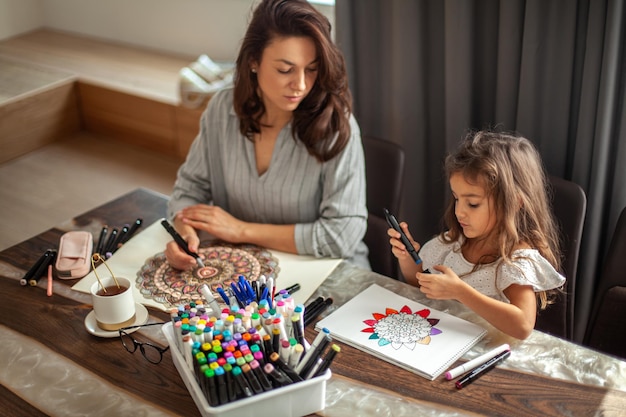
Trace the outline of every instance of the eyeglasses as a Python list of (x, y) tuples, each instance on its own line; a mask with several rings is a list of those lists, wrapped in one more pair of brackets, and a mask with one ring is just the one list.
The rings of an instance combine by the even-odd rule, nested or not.
[(128, 352), (133, 353), (139, 348), (144, 358), (153, 364), (157, 364), (162, 361), (163, 353), (169, 349), (169, 346), (162, 348), (153, 344), (145, 342), (139, 342), (133, 338), (130, 334), (126, 332), (127, 330), (140, 328), (149, 326), (166, 324), (164, 323), (148, 323), (148, 324), (126, 327), (119, 329), (119, 335), (123, 345)]

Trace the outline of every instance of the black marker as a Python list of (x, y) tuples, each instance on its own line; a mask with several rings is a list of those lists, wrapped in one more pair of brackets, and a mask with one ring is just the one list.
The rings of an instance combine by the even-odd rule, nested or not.
[(312, 322), (323, 312), (333, 303), (333, 298), (329, 297), (322, 302), (318, 304), (314, 307), (310, 309), (305, 308), (304, 321), (304, 327), (308, 326)]
[(45, 272), (48, 268), (48, 266), (54, 263), (57, 254), (57, 250), (53, 249), (48, 249), (44, 255), (44, 259), (43, 261), (33, 275), (29, 280), (30, 286), (36, 286), (38, 283), (41, 277)]
[(122, 243), (125, 239), (127, 234), (129, 233), (130, 228), (131, 227), (127, 224), (122, 227), (121, 231), (117, 234), (117, 237), (111, 249), (111, 253), (114, 253), (124, 244)]
[(384, 209), (385, 217), (390, 227), (399, 232), (401, 236), (401, 240), (407, 250), (414, 260), (416, 264), (420, 264), (422, 261), (418, 254), (406, 235), (401, 228), (397, 220), (394, 215), (389, 212), (385, 207)]
[(175, 241), (184, 252), (193, 257), (194, 257), (199, 267), (203, 267), (205, 266), (202, 260), (198, 254), (191, 251), (185, 241), (169, 222), (165, 218), (161, 222), (162, 225), (166, 230), (173, 238)]
[(455, 382), (455, 385), (458, 390), (469, 384), (491, 370), (497, 365), (504, 360), (510, 355), (511, 351), (507, 349), (507, 351), (501, 353), (491, 359), (482, 365), (476, 368), (462, 378)]
[(40, 266), (49, 258), (47, 258), (49, 254), (50, 250), (44, 252), (40, 257), (31, 267), (20, 281), (21, 286), (26, 286), (29, 282), (34, 276), (36, 272), (40, 269)]
[(340, 347), (334, 343), (329, 351), (325, 356), (320, 365), (315, 371), (313, 377), (316, 377), (324, 374), (330, 366), (335, 357), (340, 351)]
[(100, 255), (106, 255), (107, 258), (110, 257), (111, 252), (114, 245), (116, 241), (118, 232), (119, 232), (119, 229), (115, 228), (113, 228), (108, 238), (103, 250), (104, 253)]
[(142, 224), (143, 223), (143, 219), (142, 218), (138, 218), (130, 227), (130, 228), (126, 234), (124, 235), (123, 239), (120, 240), (119, 243), (123, 244), (127, 242), (134, 234), (137, 230)]
[(102, 229), (98, 240), (98, 244), (96, 248), (95, 253), (104, 255), (105, 244), (107, 236), (108, 230), (108, 226), (104, 225)]
[(289, 295), (291, 295), (296, 292), (301, 288), (300, 284), (296, 283), (289, 287), (285, 288), (285, 289)]

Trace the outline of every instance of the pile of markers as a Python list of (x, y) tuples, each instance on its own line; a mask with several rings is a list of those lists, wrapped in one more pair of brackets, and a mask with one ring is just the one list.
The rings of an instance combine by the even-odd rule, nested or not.
[(233, 304), (220, 311), (208, 288), (204, 287), (201, 291), (207, 300), (207, 306), (192, 303), (170, 310), (176, 343), (188, 367), (194, 374), (200, 388), (211, 406), (218, 406), (325, 374), (341, 347), (331, 342), (332, 338), (327, 328), (320, 331), (310, 346), (304, 338), (304, 305), (295, 305), (288, 291), (280, 291), (272, 299), (248, 300), (243, 308)]
[(143, 222), (143, 219), (139, 218), (131, 225), (126, 224), (120, 229), (114, 227), (109, 231), (109, 225), (104, 225), (99, 236), (97, 245), (94, 249), (94, 253), (96, 253), (107, 259), (111, 257), (116, 251), (132, 237)]

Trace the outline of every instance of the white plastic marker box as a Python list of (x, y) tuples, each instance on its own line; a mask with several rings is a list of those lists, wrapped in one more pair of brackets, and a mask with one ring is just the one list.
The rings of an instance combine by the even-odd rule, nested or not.
[(214, 407), (210, 406), (196, 380), (195, 376), (186, 364), (182, 354), (178, 349), (175, 339), (172, 323), (165, 323), (162, 330), (168, 342), (174, 363), (201, 414), (206, 417), (224, 417), (228, 416), (249, 417), (267, 416), (278, 417), (288, 417), (311, 414), (324, 409), (325, 405), (326, 382), (331, 376), (330, 369), (323, 375), (300, 382), (295, 383), (223, 405)]

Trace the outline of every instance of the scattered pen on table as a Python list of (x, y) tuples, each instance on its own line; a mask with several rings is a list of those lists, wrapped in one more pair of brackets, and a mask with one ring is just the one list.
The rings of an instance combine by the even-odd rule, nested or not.
[(296, 292), (301, 288), (300, 284), (296, 283), (284, 289), (288, 292), (287, 293), (291, 295), (292, 294)]
[(511, 354), (511, 350), (506, 350), (476, 368), (470, 372), (460, 379), (455, 382), (456, 389), (461, 389), (474, 381), (492, 369), (507, 358)]
[(49, 297), (53, 295), (53, 268), (52, 264), (48, 264), (47, 284), (47, 296)]
[(122, 246), (127, 234), (129, 233), (130, 227), (128, 224), (125, 224), (120, 231), (117, 236), (116, 240), (113, 245), (112, 252), (114, 252)]
[[(119, 231), (117, 228), (113, 228), (108, 238), (103, 250), (103, 251), (104, 252), (99, 254), (102, 255), (110, 254), (113, 246), (116, 240), (117, 235)], [(110, 258), (110, 255), (106, 256)]]
[(96, 248), (95, 253), (100, 254), (102, 254), (104, 250), (106, 240), (108, 232), (108, 226), (104, 225), (102, 228)]
[(33, 275), (29, 280), (30, 286), (37, 286), (38, 282), (41, 277), (45, 272), (47, 270), (48, 266), (53, 264), (56, 258), (57, 250), (53, 249), (49, 249), (44, 255), (44, 259), (43, 261)]
[(30, 280), (32, 279), (34, 275), (39, 269), (42, 264), (47, 258), (48, 254), (50, 250), (46, 251), (45, 251), (31, 267), (26, 273), (20, 281), (20, 285), (24, 286), (28, 285)]
[(473, 359), (458, 366), (447, 372), (446, 372), (445, 376), (447, 380), (451, 380), (471, 371), (479, 366), (483, 365), (485, 363), (489, 360), (507, 350), (510, 350), (510, 345), (505, 343)]
[(333, 298), (329, 297), (312, 307), (314, 308), (307, 307), (305, 308), (304, 321), (304, 325), (305, 327), (312, 322), (318, 318), (320, 314), (322, 314), (333, 302)]
[(139, 227), (141, 227), (143, 220), (142, 218), (137, 218), (135, 222), (131, 225), (128, 231), (125, 235), (124, 238), (119, 241), (120, 245), (125, 243), (131, 238), (132, 238), (135, 233)]
[(161, 222), (162, 225), (171, 236), (174, 240), (184, 252), (193, 257), (194, 257), (199, 267), (204, 267), (204, 264), (199, 254), (192, 252), (185, 241), (182, 237), (166, 219), (163, 219)]

